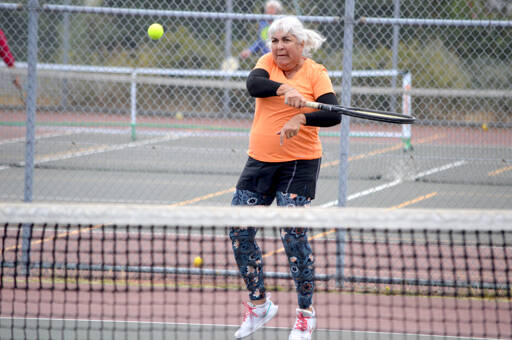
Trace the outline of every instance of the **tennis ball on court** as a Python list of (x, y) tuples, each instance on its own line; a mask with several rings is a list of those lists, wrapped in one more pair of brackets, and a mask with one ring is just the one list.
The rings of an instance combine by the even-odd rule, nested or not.
[(199, 256), (197, 256), (196, 258), (195, 256), (194, 262), (194, 266), (197, 267), (202, 267), (203, 263), (203, 259)]
[(151, 39), (156, 40), (160, 39), (162, 36), (164, 32), (164, 30), (161, 24), (157, 23), (153, 23), (153, 24), (149, 26), (148, 31), (148, 35)]
[(488, 127), (486, 123), (483, 123), (482, 125), (482, 129), (485, 131), (489, 130), (488, 129)]
[(176, 119), (181, 120), (184, 118), (183, 113), (179, 112), (177, 112), (175, 116)]

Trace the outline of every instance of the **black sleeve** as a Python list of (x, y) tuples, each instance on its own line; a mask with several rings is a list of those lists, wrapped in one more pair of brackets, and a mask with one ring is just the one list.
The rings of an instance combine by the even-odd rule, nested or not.
[[(340, 124), (341, 120), (341, 115), (338, 113), (327, 111), (321, 110), (323, 111), (317, 111), (305, 114), (306, 120), (306, 126), (328, 127)], [(326, 104), (338, 105), (338, 101), (334, 93), (327, 93), (315, 99), (317, 100), (315, 101)]]
[(277, 89), (283, 84), (270, 80), (268, 72), (266, 70), (257, 68), (252, 70), (249, 75), (246, 81), (246, 86), (249, 93), (252, 97), (256, 97), (263, 98), (267, 97), (276, 96)]
[[(249, 75), (246, 82), (246, 86), (249, 93), (252, 97), (257, 97), (262, 98), (276, 96), (277, 89), (283, 84), (269, 79), (269, 75), (267, 71), (259, 68), (252, 70)], [(339, 124), (341, 121), (341, 115), (339, 114), (328, 111), (318, 111), (305, 114), (306, 120), (306, 125), (310, 126), (327, 127), (333, 126)], [(316, 99), (316, 101), (327, 104), (339, 105), (334, 93), (327, 93)]]

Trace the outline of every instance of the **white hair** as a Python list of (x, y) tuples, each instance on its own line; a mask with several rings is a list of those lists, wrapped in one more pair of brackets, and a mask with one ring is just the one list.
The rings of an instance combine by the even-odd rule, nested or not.
[(311, 53), (317, 50), (322, 44), (326, 39), (319, 33), (315, 31), (310, 29), (306, 29), (302, 23), (297, 17), (293, 16), (288, 16), (277, 19), (270, 26), (268, 31), (268, 35), (270, 39), (276, 32), (281, 32), (287, 34), (291, 34), (297, 38), (299, 43), (304, 42), (304, 46), (303, 55), (308, 57), (311, 56)]
[(281, 13), (283, 11), (283, 7), (280, 1), (276, 0), (267, 0), (265, 4), (265, 9), (268, 7), (272, 7), (276, 9), (277, 13)]

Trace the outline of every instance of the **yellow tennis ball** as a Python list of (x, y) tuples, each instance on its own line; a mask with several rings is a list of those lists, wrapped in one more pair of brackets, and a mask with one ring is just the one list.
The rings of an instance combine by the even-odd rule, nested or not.
[(195, 256), (194, 262), (194, 266), (197, 267), (202, 267), (203, 263), (203, 259), (199, 256), (197, 256), (196, 258)]
[(486, 123), (483, 123), (482, 125), (482, 129), (485, 131), (489, 130), (488, 129), (488, 127)]
[(184, 116), (183, 113), (179, 112), (177, 112), (175, 116), (176, 119), (181, 120), (185, 117)]
[(153, 23), (153, 24), (149, 26), (148, 31), (148, 35), (151, 39), (156, 40), (160, 39), (162, 36), (164, 32), (164, 30), (161, 24), (157, 23)]

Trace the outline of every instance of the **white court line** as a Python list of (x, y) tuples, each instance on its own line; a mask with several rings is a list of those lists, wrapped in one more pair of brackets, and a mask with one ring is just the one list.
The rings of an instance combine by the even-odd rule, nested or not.
[[(153, 325), (170, 326), (184, 326), (188, 328), (191, 327), (227, 328), (226, 327), (238, 328), (240, 325), (200, 323), (182, 323), (159, 321), (116, 320), (98, 319), (82, 319), (78, 318), (74, 319), (68, 318), (56, 318), (34, 317), (5, 317), (1, 316), (0, 320), (13, 321), (19, 320), (24, 321), (31, 321), (62, 322), (70, 322), (74, 323), (78, 322), (83, 323), (102, 323), (121, 324), (144, 325), (149, 326)], [(335, 329), (319, 328), (318, 327), (317, 332), (343, 333), (362, 334), (368, 334), (394, 336), (400, 336), (420, 338), (432, 339), (432, 337), (439, 337), (445, 339), (454, 339), (463, 340), (467, 339), (478, 340), (484, 340), (484, 338), (469, 337), (463, 337), (431, 334), (413, 333), (386, 332), (362, 331)], [(278, 331), (283, 330), (289, 331), (289, 327), (279, 327), (274, 326), (270, 327), (264, 327), (264, 328)], [(123, 331), (128, 332), (131, 330), (126, 328)], [(493, 338), (487, 338), (487, 340), (498, 340)], [(122, 329), (115, 329), (117, 330), (122, 332)]]
[[(87, 148), (82, 150), (69, 152), (69, 153), (50, 155), (40, 158), (34, 164), (40, 164), (53, 161), (57, 161), (79, 157), (93, 155), (112, 151), (116, 151), (142, 146), (178, 139), (182, 136), (173, 136), (169, 135), (161, 138), (150, 139), (141, 141), (133, 142), (122, 144), (109, 146), (103, 145), (91, 148)], [(25, 162), (21, 162), (20, 165), (23, 166)]]
[[(36, 135), (36, 140), (55, 137), (66, 136), (74, 134), (77, 134), (74, 132), (65, 132), (63, 133), (55, 133), (41, 134), (37, 136)], [(19, 138), (14, 138), (1, 141), (0, 142), (0, 146), (8, 144), (13, 144), (17, 143), (24, 142), (26, 141), (26, 137), (17, 137)]]
[[(63, 153), (46, 155), (35, 160), (33, 164), (37, 165), (48, 162), (57, 161), (80, 157), (98, 154), (112, 151), (116, 151), (158, 143), (179, 139), (185, 136), (189, 136), (189, 134), (180, 134), (178, 135), (168, 135), (163, 137), (116, 145), (108, 146), (109, 145), (104, 145), (73, 151)], [(15, 167), (21, 167), (25, 166), (25, 160), (20, 162), (16, 163)], [(0, 170), (11, 168), (11, 166), (2, 166)]]
[(418, 174), (414, 177), (415, 180), (432, 174), (446, 170), (460, 166), (461, 166), (467, 163), (467, 162), (463, 160), (455, 162), (451, 163), (450, 163), (440, 167), (435, 168), (422, 172)]
[(38, 321), (46, 321), (53, 322), (51, 321), (68, 322), (79, 322), (88, 323), (92, 322), (97, 323), (110, 323), (115, 324), (119, 323), (125, 324), (158, 325), (168, 325), (185, 326), (189, 326), (226, 327), (238, 327), (241, 325), (215, 324), (208, 324), (186, 323), (181, 323), (158, 321), (149, 321), (127, 320), (118, 320), (96, 319), (86, 319), (56, 318), (33, 317), (0, 317), (0, 320), (15, 320)]
[[(391, 182), (387, 183), (365, 190), (354, 194), (347, 197), (347, 201), (348, 201), (375, 193), (401, 184), (403, 181), (402, 179), (398, 179)], [(430, 169), (419, 173), (413, 177), (413, 181), (429, 175), (451, 169), (457, 167), (462, 166), (468, 162), (461, 160), (455, 162), (446, 164), (442, 166)], [(337, 206), (339, 200), (335, 200), (323, 204), (321, 207), (328, 207)]]
[[(36, 137), (36, 141), (41, 139), (65, 136), (76, 134), (75, 132), (65, 132), (63, 133), (51, 133), (39, 135)], [(6, 145), (9, 144), (14, 144), (23, 142), (23, 144), (26, 140), (26, 138), (24, 137), (20, 137), (18, 138), (14, 138), (1, 141), (0, 142), (0, 146)], [(0, 166), (0, 171), (5, 170), (12, 168), (13, 167), (8, 165), (6, 166)]]

